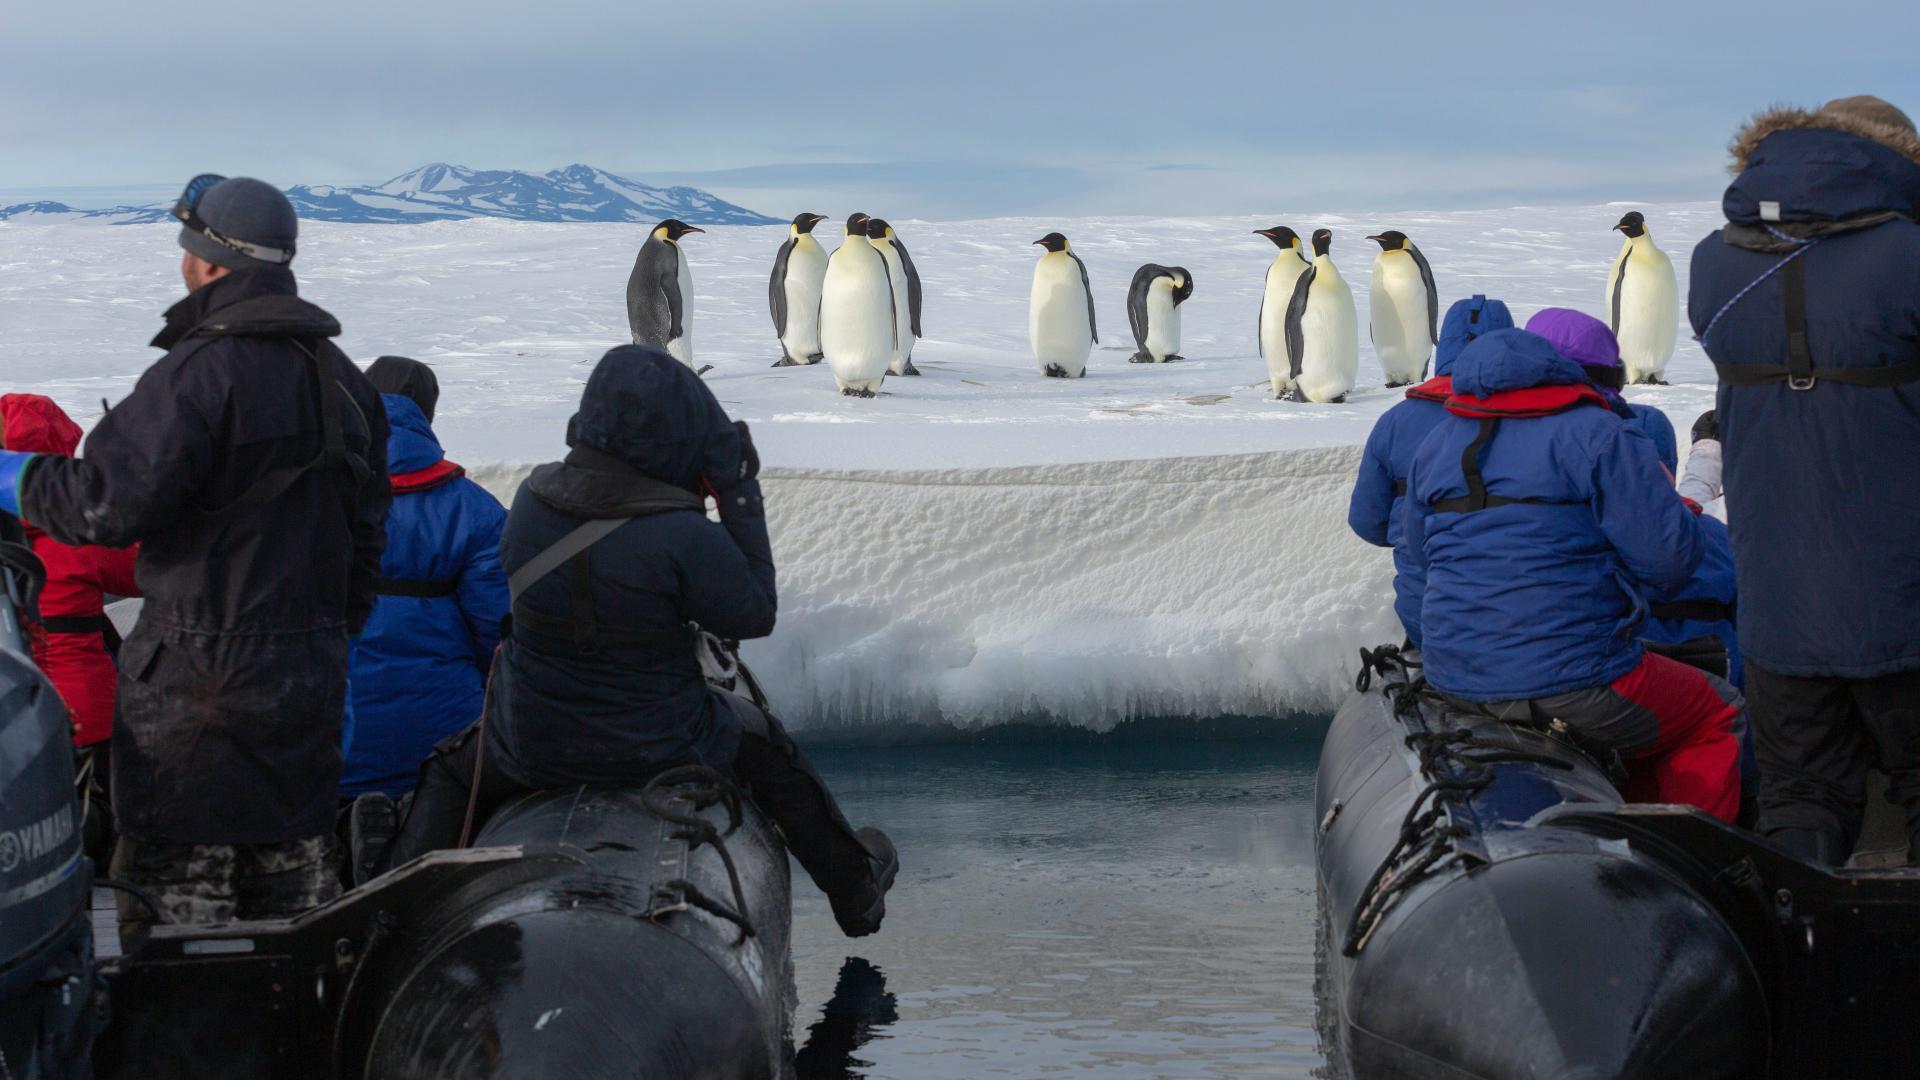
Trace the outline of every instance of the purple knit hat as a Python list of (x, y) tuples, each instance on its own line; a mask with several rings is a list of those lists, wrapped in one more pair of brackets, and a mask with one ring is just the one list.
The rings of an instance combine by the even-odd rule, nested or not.
[(1616, 390), (1625, 383), (1617, 338), (1605, 323), (1580, 311), (1567, 308), (1548, 308), (1537, 313), (1527, 323), (1525, 329), (1548, 340), (1563, 355), (1589, 369), (1589, 377), (1602, 388)]

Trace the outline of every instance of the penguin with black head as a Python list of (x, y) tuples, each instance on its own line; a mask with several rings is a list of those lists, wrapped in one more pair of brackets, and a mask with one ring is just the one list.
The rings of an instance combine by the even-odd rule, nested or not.
[(680, 242), (687, 234), (705, 231), (670, 217), (656, 225), (638, 253), (627, 287), (627, 305), (634, 344), (662, 349), (684, 364), (693, 366), (692, 326), (693, 306), (693, 280)]

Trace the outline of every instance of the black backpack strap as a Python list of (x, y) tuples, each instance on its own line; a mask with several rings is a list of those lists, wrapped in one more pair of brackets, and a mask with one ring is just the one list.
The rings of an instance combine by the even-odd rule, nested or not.
[(50, 634), (101, 634), (109, 650), (117, 650), (121, 642), (121, 638), (111, 619), (103, 614), (90, 616), (74, 615), (45, 616), (39, 621), (43, 631)]
[(1784, 322), (1786, 334), (1787, 361), (1784, 365), (1714, 363), (1720, 382), (1730, 386), (1751, 386), (1783, 381), (1794, 391), (1810, 391), (1821, 381), (1885, 388), (1920, 381), (1920, 357), (1897, 364), (1870, 367), (1816, 368), (1813, 363), (1806, 316), (1804, 259), (1792, 258), (1780, 265)]
[(346, 447), (340, 411), (342, 406), (329, 387), (343, 395), (347, 392), (334, 380), (328, 378), (318, 353), (301, 338), (288, 338), (305, 356), (321, 424), (322, 446), (313, 458), (299, 465), (284, 466), (268, 471), (236, 499), (220, 507), (199, 510), (198, 514), (203, 521), (215, 523), (229, 521), (262, 507), (281, 496), (303, 477), (316, 470), (346, 468), (353, 475), (356, 485), (363, 483), (371, 476), (371, 469), (364, 457), (350, 452)]
[[(592, 600), (589, 548), (634, 518), (626, 517), (588, 520), (541, 551), (511, 575), (509, 585), (513, 625), (525, 627), (543, 635), (572, 641), (583, 654), (596, 654), (607, 644), (675, 651), (691, 649), (695, 641), (694, 633), (685, 625), (671, 630), (652, 631), (599, 623)], [(520, 599), (522, 592), (564, 564), (570, 568), (570, 618), (559, 618), (534, 610)]]
[(1654, 618), (1671, 621), (1731, 622), (1735, 619), (1733, 606), (1724, 602), (1708, 599), (1693, 599), (1661, 603), (1649, 603), (1649, 615)]

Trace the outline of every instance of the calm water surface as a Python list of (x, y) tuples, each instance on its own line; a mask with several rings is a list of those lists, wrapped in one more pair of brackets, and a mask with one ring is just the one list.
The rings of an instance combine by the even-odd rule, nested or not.
[(916, 1078), (1090, 1074), (1115, 1077), (1309, 1077), (1321, 1062), (1313, 1025), (1314, 878), (1311, 799), (1322, 724), (1302, 723), (1285, 735), (1256, 738), (1079, 738), (1047, 744), (815, 748), (811, 752), (856, 824), (881, 824), (896, 839), (904, 862), (882, 934), (855, 942), (839, 935), (824, 900), (804, 879), (796, 880), (794, 921), (799, 1075)]

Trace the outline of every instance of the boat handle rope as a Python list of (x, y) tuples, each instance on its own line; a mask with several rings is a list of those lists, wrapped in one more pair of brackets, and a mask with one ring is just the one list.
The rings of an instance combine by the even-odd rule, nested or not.
[[(669, 769), (655, 776), (640, 793), (644, 808), (660, 819), (678, 827), (672, 838), (688, 842), (690, 852), (704, 845), (714, 848), (727, 872), (733, 899), (732, 908), (710, 897), (694, 883), (684, 878), (663, 882), (655, 891), (656, 898), (667, 892), (678, 892), (680, 901), (734, 925), (740, 930), (735, 947), (758, 934), (746, 915), (747, 905), (737, 867), (724, 841), (740, 827), (743, 819), (741, 790), (720, 772), (703, 765), (686, 765)], [(728, 808), (728, 824), (724, 832), (699, 812), (717, 804)], [(672, 805), (678, 801), (690, 802), (693, 810), (683, 812)], [(662, 912), (657, 908), (646, 913), (649, 918)]]

